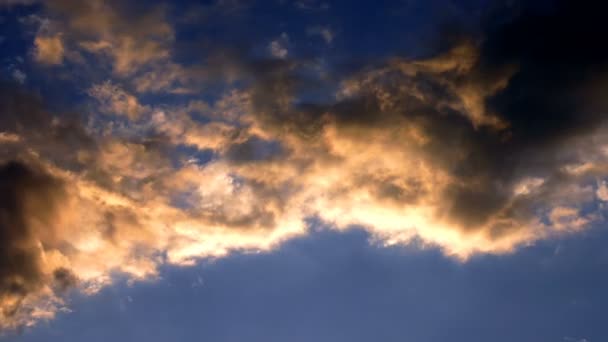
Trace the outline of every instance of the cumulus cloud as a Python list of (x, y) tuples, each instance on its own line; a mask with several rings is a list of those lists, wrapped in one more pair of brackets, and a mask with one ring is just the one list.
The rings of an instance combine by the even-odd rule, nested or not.
[[(8, 85), (1, 90), (2, 111), (8, 114), (0, 120), (2, 128), (1, 151), (3, 193), (14, 195), (4, 197), (2, 230), (3, 242), (12, 247), (3, 249), (2, 261), (6, 266), (0, 280), (3, 284), (0, 301), (3, 312), (1, 328), (12, 328), (33, 324), (39, 319), (47, 319), (63, 308), (62, 291), (73, 286), (86, 293), (93, 293), (111, 280), (111, 273), (120, 272), (134, 279), (155, 276), (158, 263), (190, 264), (199, 257), (224, 255), (234, 249), (268, 249), (289, 236), (303, 232), (303, 224), (298, 218), (282, 215), (275, 200), (260, 203), (255, 186), (245, 183), (222, 162), (200, 165), (191, 163), (174, 150), (176, 145), (189, 145), (221, 151), (231, 135), (216, 141), (207, 136), (218, 131), (218, 123), (212, 123), (208, 128), (184, 117), (185, 122), (176, 128), (165, 127), (174, 124), (156, 120), (152, 124), (159, 134), (166, 132), (168, 138), (121, 136), (122, 130), (114, 131), (111, 125), (100, 131), (87, 129), (81, 122), (47, 112), (36, 96), (15, 90), (14, 86)], [(220, 101), (214, 109), (230, 108), (230, 104)], [(200, 105), (192, 104), (192, 110), (205, 110)]]
[[(232, 76), (241, 82), (210, 102), (190, 98), (186, 103), (146, 104), (121, 84), (132, 84), (138, 92), (170, 93), (183, 78), (185, 68), (171, 61), (165, 74), (143, 72), (129, 79), (134, 72), (168, 58), (173, 29), (164, 21), (163, 11), (142, 11), (115, 2), (50, 0), (46, 9), (66, 17), (60, 24), (65, 39), (91, 53), (110, 56), (115, 76), (129, 78), (125, 83), (106, 81), (87, 87), (92, 110), (80, 116), (50, 112), (41, 97), (21, 90), (15, 85), (0, 85), (0, 186), (7, 195), (0, 202), (0, 233), (2, 237), (0, 284), (1, 328), (29, 325), (52, 316), (63, 307), (62, 293), (71, 287), (93, 294), (120, 272), (133, 280), (156, 276), (159, 264), (192, 265), (198, 258), (223, 256), (235, 250), (268, 250), (290, 238), (307, 233), (306, 221), (314, 217), (337, 229), (365, 227), (380, 244), (399, 244), (417, 240), (463, 261), (477, 253), (505, 253), (543, 238), (579, 231), (603, 218), (595, 201), (606, 199), (604, 179), (608, 169), (608, 133), (605, 120), (605, 78), (594, 71), (608, 62), (608, 49), (591, 38), (599, 36), (594, 25), (602, 22), (601, 12), (564, 1), (547, 16), (528, 8), (487, 29), (483, 41), (462, 37), (431, 57), (420, 59), (392, 58), (351, 72), (333, 75), (336, 90), (329, 101), (306, 101), (302, 95), (320, 85), (303, 71), (310, 63), (289, 57), (286, 34), (270, 45), (271, 59), (230, 61)], [(129, 120), (117, 120), (107, 114), (123, 116)], [(580, 24), (565, 27), (564, 20)]]

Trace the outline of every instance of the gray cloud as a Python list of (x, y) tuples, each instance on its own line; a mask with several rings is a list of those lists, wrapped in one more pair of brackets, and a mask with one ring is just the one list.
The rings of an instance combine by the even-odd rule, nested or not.
[[(48, 243), (53, 241), (55, 233), (54, 224), (55, 217), (60, 209), (65, 194), (61, 181), (51, 176), (17, 161), (4, 163), (0, 168), (0, 189), (3, 195), (0, 201), (0, 240), (2, 244), (0, 251), (0, 306), (1, 312), (0, 327), (5, 328), (15, 321), (27, 320), (31, 309), (25, 302), (29, 295), (38, 291), (45, 286), (47, 276), (42, 269), (41, 263), (45, 246), (40, 245), (42, 237)], [(69, 271), (62, 269), (57, 269), (55, 278), (60, 281), (60, 288), (65, 289), (72, 285), (65, 276)]]

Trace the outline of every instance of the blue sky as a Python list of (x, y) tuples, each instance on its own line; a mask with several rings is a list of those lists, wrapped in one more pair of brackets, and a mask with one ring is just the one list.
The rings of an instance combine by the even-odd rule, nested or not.
[(372, 340), (395, 341), (514, 341), (602, 341), (608, 334), (602, 317), (607, 298), (604, 292), (608, 278), (604, 271), (608, 258), (605, 251), (606, 234), (599, 228), (577, 237), (544, 242), (507, 256), (483, 256), (462, 264), (444, 257), (435, 249), (421, 251), (414, 246), (382, 248), (370, 244), (366, 233), (357, 230), (342, 234), (321, 230), (306, 238), (290, 241), (275, 252), (252, 255), (237, 255), (187, 268), (169, 268), (162, 271), (162, 280), (130, 285), (120, 283), (105, 289), (94, 297), (75, 297), (71, 305), (73, 311), (22, 335), (6, 339), (10, 341), (108, 341), (167, 341), (171, 340), (250, 341), (368, 341)]
[(606, 5), (563, 0), (527, 1), (445, 0), (422, 1), (224, 0), (194, 1), (47, 0), (0, 0), (0, 340), (13, 341), (532, 341), (593, 342), (608, 338), (602, 317), (606, 300), (606, 205), (608, 201), (608, 102), (604, 96), (608, 51), (603, 42)]

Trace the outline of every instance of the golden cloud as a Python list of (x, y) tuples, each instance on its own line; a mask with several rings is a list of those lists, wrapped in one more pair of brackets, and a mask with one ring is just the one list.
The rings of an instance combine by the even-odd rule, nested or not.
[[(302, 104), (294, 101), (306, 84), (296, 76), (299, 65), (284, 54), (257, 68), (241, 66), (248, 86), (230, 90), (212, 105), (195, 100), (185, 105), (143, 105), (135, 95), (110, 81), (87, 88), (94, 102), (89, 125), (45, 112), (41, 99), (2, 88), (0, 94), (3, 116), (0, 120), (0, 184), (7, 195), (0, 203), (0, 232), (4, 246), (0, 260), (9, 266), (0, 271), (0, 328), (12, 328), (51, 318), (65, 306), (61, 295), (70, 286), (91, 294), (113, 281), (112, 275), (118, 272), (136, 280), (156, 276), (159, 264), (190, 265), (200, 258), (225, 256), (232, 251), (268, 251), (286, 240), (307, 234), (307, 219), (315, 218), (340, 231), (360, 226), (381, 244), (406, 244), (417, 240), (462, 261), (478, 253), (505, 253), (543, 238), (581, 230), (602, 218), (596, 210), (589, 210), (590, 204), (606, 198), (605, 184), (596, 180), (606, 175), (608, 140), (603, 126), (567, 138), (553, 133), (544, 145), (520, 127), (516, 116), (507, 114), (487, 100), (500, 95), (520, 70), (511, 62), (485, 71), (479, 47), (467, 41), (441, 55), (423, 60), (395, 59), (343, 78), (331, 104)], [(66, 38), (88, 52), (111, 56), (114, 72), (123, 78), (154, 62), (168, 60), (173, 31), (159, 10), (128, 17), (103, 1), (80, 2), (52, 0), (46, 6), (68, 18), (64, 25)], [(167, 89), (184, 69), (174, 65), (157, 88), (155, 75), (144, 74), (133, 81), (139, 91)], [(42, 60), (61, 61), (57, 40), (35, 42)], [(120, 115), (121, 121), (99, 119), (98, 113)], [(208, 160), (198, 159), (201, 152), (209, 152)]]

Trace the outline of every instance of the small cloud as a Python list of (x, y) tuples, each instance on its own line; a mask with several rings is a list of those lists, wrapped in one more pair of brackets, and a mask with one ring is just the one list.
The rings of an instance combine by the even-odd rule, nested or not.
[(127, 117), (132, 120), (137, 119), (141, 114), (147, 110), (146, 106), (141, 105), (136, 97), (128, 93), (119, 86), (109, 81), (95, 85), (88, 90), (88, 95), (98, 100), (101, 105), (101, 111), (111, 114), (128, 116)]
[(288, 53), (287, 49), (280, 45), (281, 44), (277, 41), (273, 41), (270, 45), (270, 49), (271, 53), (274, 57), (280, 58), (282, 59), (286, 57)]
[(328, 45), (332, 43), (335, 37), (335, 33), (328, 27), (320, 26), (316, 26), (312, 27), (307, 28), (307, 34), (310, 36), (314, 36), (316, 35), (321, 37)]
[(280, 37), (275, 40), (271, 41), (271, 42), (268, 47), (271, 55), (276, 58), (284, 59), (288, 56), (288, 51), (286, 45), (288, 44), (289, 40), (288, 36), (286, 33), (282, 33)]
[(606, 181), (600, 181), (602, 182), (598, 182), (598, 187), (596, 191), (596, 194), (597, 198), (603, 201), (608, 201), (608, 187)]
[(580, 212), (577, 208), (569, 207), (559, 206), (552, 209), (548, 216), (553, 226), (558, 230), (578, 230), (584, 227), (589, 223), (589, 219), (583, 216), (581, 216)]
[(43, 64), (52, 65), (61, 64), (63, 60), (64, 54), (64, 47), (60, 35), (55, 36), (37, 36), (34, 41), (35, 48), (34, 52), (34, 56), (36, 61)]
[(192, 283), (191, 287), (193, 288), (197, 288), (202, 287), (205, 285), (204, 279), (199, 275), (200, 276), (197, 276), (196, 280)]
[(21, 137), (18, 135), (13, 133), (5, 132), (0, 132), (0, 144), (7, 143), (16, 143), (21, 141)]
[(12, 73), (12, 77), (20, 84), (24, 84), (26, 80), (27, 77), (25, 73), (22, 71), (18, 69), (14, 69)]
[(514, 189), (514, 194), (519, 196), (522, 195), (527, 195), (536, 191), (543, 185), (545, 181), (543, 178), (535, 177), (526, 177), (517, 183)]

